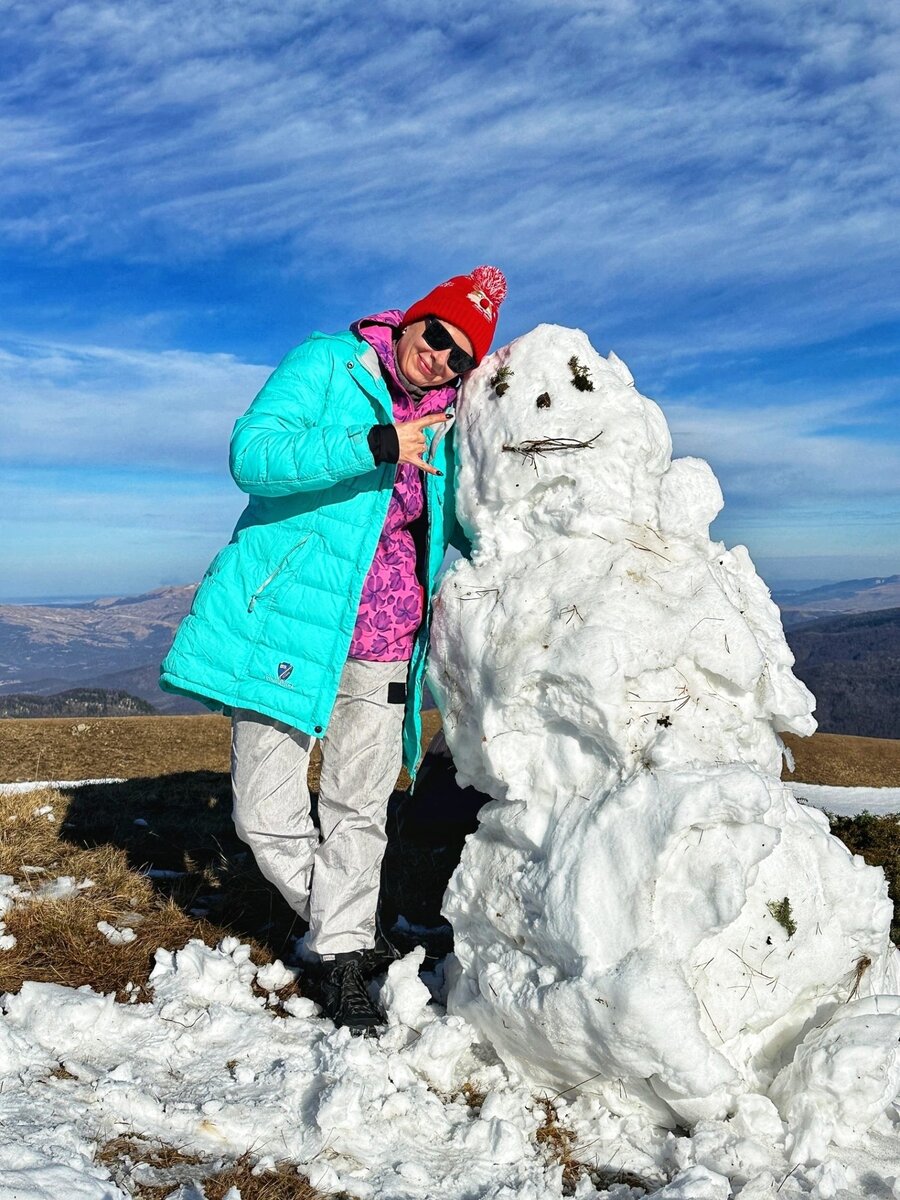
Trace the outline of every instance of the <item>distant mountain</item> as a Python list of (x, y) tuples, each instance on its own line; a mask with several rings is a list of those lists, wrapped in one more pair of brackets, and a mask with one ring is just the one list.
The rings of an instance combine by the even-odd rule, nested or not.
[[(17, 704), (24, 704), (23, 694), (50, 698), (77, 688), (127, 694), (166, 714), (206, 712), (200, 704), (158, 690), (158, 668), (180, 620), (188, 612), (196, 587), (189, 585), (139, 595), (69, 606), (0, 605), (0, 697), (15, 695)], [(817, 718), (823, 731), (900, 739), (900, 575), (887, 578), (849, 581), (790, 595), (798, 607), (788, 608), (786, 597), (780, 597), (787, 635), (797, 660), (796, 672), (818, 697)], [(852, 609), (848, 615), (835, 615), (829, 604)], [(892, 606), (885, 603), (893, 594), (898, 598)]]
[(875, 737), (900, 738), (900, 607), (880, 611), (822, 619), (787, 631), (787, 639), (796, 659), (795, 672), (817, 697), (816, 717), (821, 731)]
[(50, 695), (81, 687), (127, 691), (165, 712), (206, 711), (189, 701), (168, 697), (157, 688), (158, 665), (168, 649), (177, 625), (189, 609), (197, 585), (161, 588), (149, 593), (67, 606), (0, 605), (0, 696), (18, 693)]
[(91, 681), (91, 687), (116, 690), (123, 690), (150, 703), (160, 714), (169, 715), (201, 714), (210, 712), (204, 705), (185, 697), (162, 691), (159, 687), (159, 661), (155, 661), (127, 670), (102, 675)]
[(89, 717), (113, 717), (147, 715), (157, 715), (157, 710), (144, 700), (120, 691), (109, 691), (100, 689), (78, 688), (48, 696), (21, 694), (11, 694), (0, 697), (0, 718)]
[(887, 577), (876, 577), (859, 580), (844, 581), (814, 588), (807, 591), (774, 591), (773, 596), (781, 611), (785, 628), (789, 628), (824, 617), (828, 617), (841, 613), (861, 613), (893, 608), (900, 605), (900, 574)]

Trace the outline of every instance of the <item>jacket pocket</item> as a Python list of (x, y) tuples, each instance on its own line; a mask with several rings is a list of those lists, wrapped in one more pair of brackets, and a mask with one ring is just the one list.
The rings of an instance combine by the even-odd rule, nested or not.
[(261, 582), (248, 599), (247, 612), (252, 613), (260, 599), (269, 592), (269, 597), (288, 568), (295, 568), (302, 558), (310, 540), (313, 535), (310, 531), (299, 541), (290, 548), (267, 577)]

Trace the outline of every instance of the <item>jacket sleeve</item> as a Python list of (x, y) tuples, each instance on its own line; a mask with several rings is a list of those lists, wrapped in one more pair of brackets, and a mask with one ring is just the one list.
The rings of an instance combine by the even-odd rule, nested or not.
[(325, 423), (326, 398), (335, 368), (343, 366), (330, 349), (327, 339), (312, 339), (291, 352), (274, 371), (247, 411), (235, 424), (230, 445), (230, 471), (238, 487), (247, 493), (270, 497), (326, 488), (344, 479), (373, 470), (376, 465), (367, 440), (372, 421), (356, 425)]

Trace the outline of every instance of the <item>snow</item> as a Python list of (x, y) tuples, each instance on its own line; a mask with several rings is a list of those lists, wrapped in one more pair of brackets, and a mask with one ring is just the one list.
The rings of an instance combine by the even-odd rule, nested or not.
[[(414, 1029), (429, 999), (426, 988), (410, 999), (418, 958), (393, 966), (390, 987), (406, 996), (380, 1041), (356, 1039), (314, 1014), (278, 1017), (250, 987), (256, 973), (247, 947), (228, 939), (216, 950), (194, 941), (177, 954), (159, 951), (153, 977), (153, 1003), (126, 1006), (91, 991), (30, 982), (4, 1000), (5, 1019), (0, 1025), (0, 1067), (5, 1082), (0, 1099), (0, 1117), (23, 1162), (36, 1153), (68, 1166), (77, 1161), (86, 1176), (95, 1142), (126, 1132), (162, 1140), (183, 1150), (215, 1155), (227, 1149), (298, 1162), (318, 1186), (364, 1196), (431, 1197), (437, 1179), (445, 1196), (560, 1195), (559, 1188), (547, 1191), (547, 1164), (529, 1136), (539, 1121), (529, 1091), (512, 1085), (498, 1066), (477, 1067), (472, 1031), (458, 1018), (428, 1014), (424, 1035)], [(467, 1077), (470, 1064), (504, 1096), (479, 1114), (434, 1088)], [(65, 1145), (47, 1144), (47, 1129), (65, 1127)], [(49, 1072), (60, 1062), (74, 1078), (54, 1079)], [(91, 1191), (83, 1181), (85, 1196), (108, 1196), (102, 1181)]]
[(100, 920), (97, 924), (98, 931), (113, 945), (122, 945), (127, 944), (135, 940), (137, 936), (132, 928), (128, 927), (119, 928), (105, 921)]
[(104, 779), (89, 779), (73, 781), (27, 781), (11, 783), (0, 783), (0, 795), (26, 794), (33, 791), (53, 790), (65, 790), (92, 785), (114, 784), (126, 782), (124, 778), (106, 778)]
[[(894, 1080), (894, 1048), (886, 1035), (863, 1036), (845, 1014), (874, 996), (887, 1013), (900, 986), (899, 959), (888, 938), (892, 910), (883, 873), (851, 855), (828, 831), (827, 820), (780, 782), (783, 732), (812, 733), (813, 698), (794, 673), (779, 614), (746, 551), (710, 541), (708, 527), (723, 501), (709, 466), (695, 459), (672, 460), (670, 435), (658, 406), (639, 394), (621, 360), (601, 358), (580, 331), (542, 326), (489, 358), (467, 381), (458, 414), (460, 520), (473, 545), (473, 558), (452, 564), (437, 599), (430, 683), (461, 783), (492, 795), (449, 887), (444, 910), (454, 928), (457, 963), (448, 1010), (465, 1018), (510, 1070), (537, 1086), (599, 1096), (612, 1113), (641, 1115), (665, 1127), (726, 1121), (747, 1097), (764, 1101), (784, 1123), (791, 1160), (809, 1165), (844, 1144), (833, 1130), (852, 1129), (855, 1140), (885, 1117), (894, 1096), (846, 1086), (846, 1061), (868, 1077)], [(824, 1134), (801, 1097), (841, 1093), (840, 1114)]]
[[(164, 1143), (213, 1163), (248, 1153), (261, 1162), (290, 1161), (322, 1191), (373, 1200), (635, 1200), (641, 1193), (613, 1176), (626, 1171), (665, 1200), (857, 1200), (861, 1196), (899, 1197), (900, 978), (887, 934), (890, 910), (883, 876), (831, 837), (810, 786), (780, 783), (780, 731), (810, 732), (812, 699), (793, 674), (778, 615), (745, 550), (709, 542), (708, 524), (722, 503), (718, 483), (699, 460), (674, 460), (664, 419), (614, 355), (601, 360), (581, 333), (544, 326), (486, 361), (466, 385), (459, 416), (462, 518), (476, 551), (450, 569), (439, 597), (433, 684), (461, 778), (493, 795), (447, 894), (458, 954), (425, 976), (421, 949), (394, 963), (379, 988), (388, 1019), (380, 1039), (355, 1039), (332, 1025), (307, 996), (280, 997), (299, 973), (278, 961), (257, 967), (238, 938), (157, 950), (145, 1002), (34, 981), (3, 997), (0, 1024), (0, 1198), (121, 1200), (126, 1184), (96, 1162), (97, 1147), (120, 1135)], [(77, 902), (90, 885), (32, 863), (28, 887), (0, 876), (0, 917), (35, 894)], [(550, 1111), (569, 1137), (572, 1156), (592, 1169), (570, 1186), (539, 1132)], [(594, 390), (576, 390), (568, 359), (588, 369)], [(171, 1197), (199, 1200), (202, 1185), (181, 1178)], [(121, 942), (131, 929), (100, 921), (97, 934)], [(502, 364), (514, 371), (501, 398), (490, 381)], [(546, 437), (571, 440), (545, 453), (527, 443)], [(826, 808), (835, 812), (845, 790), (828, 789)], [(142, 1184), (166, 1183), (144, 1164)]]
[[(417, 980), (419, 951), (392, 965), (381, 995), (388, 1005), (388, 1027), (379, 1040), (354, 1039), (321, 1017), (307, 1000), (282, 1017), (253, 991), (254, 969), (246, 947), (229, 938), (216, 949), (192, 941), (182, 952), (158, 952), (150, 1003), (124, 1005), (89, 990), (32, 982), (4, 998), (0, 1035), (0, 1122), (5, 1130), (0, 1162), (0, 1194), (36, 1200), (65, 1195), (84, 1200), (118, 1200), (124, 1193), (93, 1160), (96, 1146), (118, 1135), (156, 1140), (213, 1159), (248, 1151), (264, 1161), (291, 1161), (320, 1188), (370, 1199), (556, 1200), (564, 1194), (559, 1167), (549, 1161), (533, 1136), (544, 1117), (532, 1084), (502, 1067), (465, 1021), (432, 1005)], [(786, 1075), (778, 1080), (791, 1103), (809, 1107), (792, 1119), (806, 1140), (798, 1140), (771, 1100), (751, 1093), (739, 1097), (732, 1116), (698, 1121), (692, 1136), (666, 1131), (637, 1113), (618, 1117), (593, 1093), (555, 1098), (560, 1123), (572, 1131), (579, 1160), (640, 1174), (669, 1198), (727, 1197), (740, 1187), (745, 1200), (767, 1197), (853, 1197), (863, 1194), (890, 1196), (899, 1174), (895, 1130), (880, 1110), (896, 1083), (897, 1009), (870, 999), (846, 1004), (840, 1019), (852, 1035), (836, 1036), (834, 1023), (810, 1035), (789, 1070), (802, 1075), (802, 1088)], [(638, 1195), (584, 1179), (574, 1193), (581, 1198)], [(868, 1075), (872, 1041), (883, 1048), (884, 1071)], [(480, 1104), (468, 1105), (459, 1093), (464, 1081), (483, 1094)], [(846, 1101), (862, 1072), (865, 1104)], [(841, 1163), (833, 1157), (835, 1132), (849, 1141)], [(859, 1179), (878, 1180), (881, 1191), (861, 1189)], [(823, 1057), (837, 1063), (829, 1077), (817, 1060)], [(152, 1168), (145, 1167), (141, 1179), (152, 1184)]]
[(803, 783), (790, 783), (790, 789), (797, 798), (821, 810), (840, 816), (853, 816), (865, 811), (878, 816), (900, 814), (900, 788), (882, 787), (846, 787), (828, 786)]

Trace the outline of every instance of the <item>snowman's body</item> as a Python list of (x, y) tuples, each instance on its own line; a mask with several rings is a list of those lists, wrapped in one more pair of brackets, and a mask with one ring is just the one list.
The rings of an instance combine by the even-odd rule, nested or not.
[(459, 970), (449, 1000), (519, 1073), (557, 1090), (586, 1086), (619, 1111), (642, 1107), (666, 1123), (726, 1114), (742, 1092), (768, 1090), (806, 1032), (847, 1001), (862, 961), (870, 963), (856, 989), (863, 996), (898, 988), (884, 878), (831, 837), (824, 817), (799, 805), (779, 781), (782, 731), (813, 732), (812, 696), (794, 675), (778, 612), (743, 546), (729, 551), (707, 536), (723, 498), (709, 466), (696, 459), (672, 460), (668, 429), (658, 406), (638, 393), (624, 363), (598, 356), (582, 332), (543, 325), (484, 362), (466, 383), (458, 420), (460, 519), (473, 544), (473, 558), (453, 564), (436, 603), (431, 681), (460, 780), (493, 796), (450, 884), (445, 909), (454, 927)]

